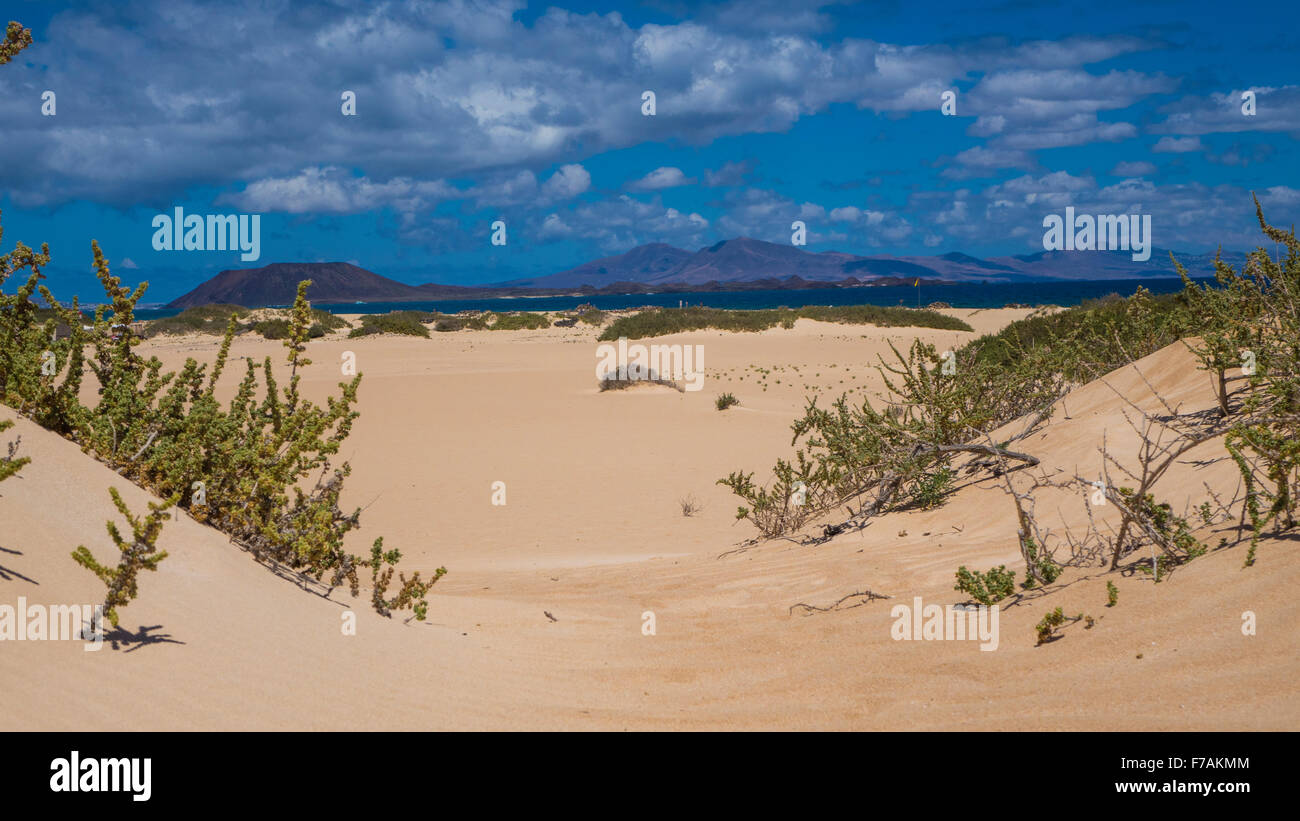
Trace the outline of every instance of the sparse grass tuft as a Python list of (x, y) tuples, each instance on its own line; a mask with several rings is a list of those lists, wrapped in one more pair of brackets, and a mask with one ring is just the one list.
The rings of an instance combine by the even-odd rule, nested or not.
[(702, 509), (700, 505), (693, 495), (689, 494), (679, 501), (681, 512), (684, 517), (691, 517)]

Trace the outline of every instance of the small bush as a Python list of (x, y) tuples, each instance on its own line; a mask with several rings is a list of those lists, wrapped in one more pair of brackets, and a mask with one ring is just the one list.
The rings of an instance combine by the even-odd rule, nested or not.
[(548, 315), (544, 313), (522, 312), (495, 314), (495, 321), (489, 326), (491, 330), (538, 330), (550, 327), (550, 321)]
[(739, 404), (739, 400), (732, 394), (728, 392), (722, 394), (715, 399), (715, 406), (717, 410), (722, 411), (732, 406)]
[(142, 333), (142, 337), (149, 338), (161, 335), (175, 335), (191, 333), (199, 333), (222, 336), (232, 316), (243, 319), (250, 314), (249, 309), (237, 305), (225, 304), (212, 304), (189, 308), (172, 317), (148, 321)]
[(379, 536), (372, 545), (370, 561), (364, 563), (370, 567), (372, 575), (372, 605), (379, 614), (391, 618), (392, 610), (412, 609), (415, 620), (425, 621), (428, 607), (427, 593), (447, 572), (446, 567), (439, 567), (430, 579), (422, 580), (418, 570), (410, 580), (403, 574), (399, 574), (399, 588), (396, 596), (391, 599), (385, 598), (394, 570), (394, 566), (401, 558), (400, 550), (383, 551), (383, 539)]
[(252, 330), (269, 340), (282, 340), (288, 338), (290, 324), (287, 318), (272, 318), (256, 322), (251, 325)]
[(175, 498), (162, 504), (149, 503), (150, 514), (142, 520), (132, 514), (114, 486), (109, 491), (115, 506), (131, 528), (132, 536), (129, 541), (123, 537), (116, 524), (111, 520), (107, 522), (107, 531), (121, 555), (115, 568), (102, 565), (85, 546), (80, 546), (71, 554), (74, 560), (97, 575), (108, 587), (104, 603), (104, 614), (115, 629), (119, 626), (118, 607), (124, 607), (138, 595), (138, 575), (140, 570), (156, 571), (158, 563), (167, 557), (167, 552), (157, 552), (156, 542), (164, 521), (171, 516), (165, 511), (175, 503)]
[[(1024, 547), (1029, 563), (1038, 571), (1038, 575), (1046, 583), (1050, 584), (1056, 581), (1062, 571), (1062, 567), (1054, 562), (1044, 551), (1042, 555), (1039, 554), (1038, 547), (1032, 538), (1026, 538)], [(1034, 574), (1028, 573), (1023, 587), (1029, 588), (1035, 586)]]
[(1040, 645), (1055, 638), (1055, 630), (1066, 622), (1062, 607), (1058, 607), (1046, 615), (1035, 627), (1037, 638)]
[(429, 329), (422, 323), (434, 320), (432, 315), (414, 311), (401, 311), (378, 315), (374, 314), (362, 316), (361, 325), (349, 331), (349, 338), (357, 338), (377, 334), (389, 334), (408, 335), (429, 338)]
[(350, 323), (341, 317), (322, 309), (312, 308), (311, 313), (314, 328), (318, 324), (325, 332), (339, 330), (351, 327)]
[[(130, 289), (113, 276), (98, 244), (92, 241), (94, 267), (106, 298), (87, 328), (76, 301), (63, 306), (40, 282), (50, 257), (45, 246), (39, 254), (21, 243), (9, 254), (0, 254), (0, 284), (20, 270), (25, 278), (11, 294), (0, 290), (0, 400), (45, 428), (71, 440), (113, 470), (229, 536), (265, 564), (274, 563), (305, 574), (334, 588), (346, 584), (354, 596), (359, 595), (359, 571), (373, 563), (344, 549), (345, 536), (359, 525), (361, 509), (343, 510), (340, 501), (349, 464), (331, 465), (353, 427), (360, 373), (320, 405), (300, 394), (301, 369), (312, 363), (305, 355), (314, 320), (306, 293), (312, 282), (300, 282), (285, 340), (288, 384), (278, 385), (269, 355), (259, 363), (247, 358), (243, 377), (228, 404), (216, 400), (216, 386), (226, 367), (239, 322), (231, 316), (214, 362), (201, 364), (190, 357), (178, 371), (164, 371), (161, 360), (136, 353), (140, 336), (116, 332), (117, 325), (130, 325), (147, 284)], [(135, 572), (162, 560), (147, 546), (161, 524), (161, 508), (141, 522), (119, 507), (140, 537), (119, 545), (126, 557), (119, 568), (102, 565), (82, 545), (74, 560), (95, 572), (110, 586), (108, 606), (118, 608), (133, 596)], [(421, 582), (415, 576), (407, 593), (385, 600), (395, 606), (416, 606)], [(92, 404), (81, 404), (82, 382), (89, 375), (98, 386)], [(37, 292), (53, 313), (38, 322)], [(70, 328), (66, 340), (52, 339), (59, 320)], [(398, 554), (380, 552), (381, 563)], [(53, 353), (53, 374), (44, 368)]]
[(1114, 607), (1118, 602), (1118, 587), (1112, 582), (1107, 580), (1107, 592), (1108, 598), (1107, 607)]
[(943, 502), (945, 497), (952, 491), (954, 471), (947, 467), (943, 467), (938, 471), (926, 474), (917, 480), (912, 492), (912, 498), (915, 504), (923, 509), (931, 509), (939, 507)]
[(1015, 572), (1007, 570), (1004, 564), (983, 573), (970, 571), (963, 565), (957, 570), (955, 590), (965, 593), (977, 602), (984, 605), (991, 605), (1011, 595), (1014, 591)]
[[(0, 482), (16, 474), (22, 467), (30, 462), (30, 457), (17, 457), (17, 451), (20, 444), (20, 437), (8, 444), (6, 456), (0, 457)], [(0, 432), (7, 430), (14, 425), (13, 420), (0, 420)]]
[(927, 327), (949, 330), (972, 331), (971, 327), (961, 320), (932, 311), (868, 305), (855, 306), (809, 306), (795, 310), (785, 308), (758, 310), (730, 310), (700, 307), (691, 307), (648, 310), (617, 319), (599, 336), (599, 341), (615, 341), (621, 337), (637, 339), (711, 328), (736, 332), (757, 332), (780, 325), (789, 328), (801, 317), (822, 321), (849, 324), (871, 324), (883, 327)]

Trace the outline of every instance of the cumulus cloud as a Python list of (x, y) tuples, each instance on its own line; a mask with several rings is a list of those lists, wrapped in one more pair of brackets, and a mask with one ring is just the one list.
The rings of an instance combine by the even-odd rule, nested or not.
[(1032, 170), (1038, 168), (1038, 163), (1028, 152), (1017, 149), (976, 146), (958, 153), (953, 159), (955, 164), (947, 166), (941, 174), (950, 178), (987, 177), (994, 175), (1003, 169), (1015, 169)]
[(307, 168), (294, 175), (285, 177), (270, 177), (253, 181), (241, 192), (230, 193), (218, 198), (217, 203), (233, 203), (245, 211), (262, 212), (349, 214), (391, 206), (403, 211), (432, 206), (438, 202), (458, 196), (456, 189), (441, 180), (419, 181), (403, 178), (396, 178), (383, 183), (376, 183), (366, 177), (353, 176), (334, 166), (319, 168)]
[[(1300, 138), (1300, 85), (1286, 85), (1279, 87), (1253, 86), (1222, 93), (1185, 97), (1161, 107), (1166, 119), (1151, 124), (1150, 130), (1156, 133), (1198, 135), (1254, 131), (1290, 133), (1293, 139)], [(1253, 115), (1245, 113), (1243, 95), (1247, 90), (1255, 94), (1255, 111)]]
[[(690, 9), (694, 20), (633, 26), (621, 14), (577, 13), (553, 7), (524, 15), (519, 0), (449, 0), (445, 2), (333, 0), (325, 6), (241, 1), (227, 8), (190, 0), (146, 0), (116, 7), (88, 5), (58, 12), (31, 50), (0, 73), (0, 99), (37, 100), (43, 88), (59, 88), (59, 116), (42, 118), (36, 105), (15, 105), (8, 111), (0, 186), (17, 205), (51, 207), (82, 199), (117, 207), (163, 207), (193, 189), (222, 191), (216, 201), (259, 213), (345, 215), (379, 211), (384, 236), (438, 251), (481, 246), (480, 235), (464, 227), (506, 214), (512, 230), (542, 242), (575, 241), (615, 252), (652, 240), (693, 248), (742, 234), (787, 243), (793, 219), (808, 222), (810, 242), (847, 241), (887, 249), (896, 243), (983, 243), (1013, 235), (1032, 248), (1045, 208), (1146, 209), (1154, 215), (1159, 244), (1256, 241), (1243, 187), (1152, 184), (1156, 168), (1137, 154), (1139, 121), (1160, 153), (1207, 152), (1207, 161), (1238, 168), (1268, 159), (1270, 148), (1246, 141), (1213, 155), (1199, 137), (1216, 132), (1300, 132), (1300, 86), (1256, 87), (1257, 116), (1242, 115), (1239, 91), (1182, 97), (1160, 107), (1161, 122), (1130, 111), (1144, 100), (1179, 93), (1179, 82), (1163, 74), (1095, 68), (1097, 64), (1160, 45), (1148, 38), (1112, 34), (1023, 42), (999, 36), (905, 45), (835, 35), (827, 5), (813, 0), (729, 0)], [(754, 161), (733, 161), (691, 177), (668, 164), (629, 184), (621, 197), (593, 191), (588, 157), (651, 142), (691, 149), (734, 135), (787, 131), (800, 120), (846, 104), (892, 117), (937, 115), (941, 91), (960, 88), (952, 134), (970, 139), (938, 162), (931, 184), (908, 182), (906, 207), (866, 198), (818, 203), (754, 186)], [(1042, 164), (1060, 155), (1039, 151), (1089, 143), (1118, 143), (1113, 186)], [(712, 189), (701, 213), (665, 207), (654, 192), (691, 184)], [(1267, 206), (1295, 216), (1295, 189), (1280, 185), (1260, 195)], [(868, 180), (824, 185), (832, 193), (881, 185), (881, 169), (855, 171)], [(356, 93), (357, 116), (342, 116), (340, 96), (344, 90)], [(641, 116), (641, 92), (657, 93), (657, 116)]]
[[(694, 21), (633, 27), (619, 14), (579, 14), (551, 7), (525, 25), (515, 15), (524, 5), (514, 0), (459, 0), (443, 3), (338, 1), (327, 15), (312, 7), (246, 2), (220, 7), (188, 0), (155, 1), (121, 6), (72, 8), (55, 15), (32, 55), (40, 59), (9, 66), (0, 77), (0, 96), (13, 100), (48, 87), (60, 88), (58, 118), (42, 118), (36, 106), (16, 107), (6, 125), (6, 161), (0, 169), (0, 184), (21, 204), (52, 205), (84, 198), (117, 206), (156, 205), (194, 187), (250, 188), (267, 199), (297, 177), (304, 196), (337, 211), (369, 195), (350, 183), (327, 184), (304, 175), (303, 169), (348, 168), (376, 186), (492, 176), (501, 193), (482, 192), (486, 204), (529, 189), (526, 176), (594, 153), (669, 138), (698, 146), (727, 135), (787, 130), (801, 118), (845, 102), (888, 114), (936, 109), (939, 91), (979, 72), (991, 72), (963, 105), (995, 104), (1032, 82), (1013, 76), (1016, 66), (1096, 89), (1098, 99), (1111, 91), (1137, 94), (1155, 87), (1150, 80), (1127, 74), (1088, 81), (1078, 67), (1149, 47), (1132, 36), (1072, 37), (1050, 43), (989, 38), (961, 43), (901, 46), (854, 38), (823, 40), (824, 15), (818, 3), (711, 6)], [(641, 92), (650, 87), (659, 97), (657, 117), (640, 115)], [(340, 96), (344, 90), (356, 93), (357, 116), (342, 116)], [(1115, 139), (1120, 125), (1094, 125), (1097, 139)], [(720, 171), (710, 184), (722, 186), (739, 171)], [(567, 179), (543, 196), (562, 196)], [(766, 14), (782, 26), (757, 25)], [(232, 42), (246, 59), (230, 59)], [(1051, 92), (1045, 82), (1032, 100)]]
[[(977, 115), (967, 132), (970, 136), (990, 138), (989, 152), (1026, 151), (1099, 142), (1116, 142), (1136, 136), (1137, 127), (1125, 121), (1104, 121), (1097, 116), (1100, 112), (1122, 110), (1151, 95), (1170, 92), (1177, 87), (1176, 80), (1164, 76), (1113, 70), (1104, 74), (1094, 74), (1077, 67), (1056, 67), (1048, 68), (1016, 67), (987, 73), (959, 102), (959, 113)], [(965, 165), (979, 168), (980, 155), (976, 154), (965, 160), (957, 159)], [(1033, 168), (1022, 158), (1018, 163), (1001, 167)]]
[(645, 202), (624, 193), (618, 196), (548, 213), (545, 217), (531, 222), (529, 231), (539, 242), (573, 239), (589, 241), (603, 251), (614, 253), (651, 242), (663, 242), (685, 248), (696, 248), (705, 244), (710, 221), (696, 212), (683, 212), (663, 205), (657, 198)]
[[(1234, 185), (1193, 183), (1158, 185), (1149, 180), (1130, 177), (1110, 185), (1102, 185), (1090, 175), (1054, 172), (1037, 175), (1027, 174), (977, 190), (966, 189), (950, 192), (917, 192), (910, 197), (905, 211), (943, 235), (948, 240), (973, 249), (1008, 236), (1022, 238), (1026, 252), (1041, 250), (1042, 220), (1047, 214), (1060, 214), (1070, 205), (1080, 214), (1151, 214), (1154, 242), (1160, 248), (1199, 252), (1209, 251), (1209, 241), (1229, 249), (1247, 249), (1259, 244), (1259, 233), (1249, 192)], [(1300, 191), (1283, 186), (1260, 193), (1266, 216), (1277, 222), (1286, 220), (1300, 204)]]
[(673, 167), (660, 167), (628, 185), (629, 190), (640, 191), (653, 191), (693, 184), (696, 181), (692, 178), (687, 178), (679, 168)]
[(589, 172), (580, 164), (568, 164), (560, 167), (542, 186), (541, 191), (542, 199), (547, 202), (567, 200), (586, 192), (590, 187), (591, 180)]

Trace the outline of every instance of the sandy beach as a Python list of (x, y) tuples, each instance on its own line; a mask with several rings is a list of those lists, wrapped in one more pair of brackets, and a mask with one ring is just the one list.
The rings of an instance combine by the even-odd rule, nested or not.
[[(1293, 729), (1300, 723), (1294, 683), (1300, 565), (1288, 540), (1263, 539), (1255, 568), (1241, 570), (1245, 546), (1211, 551), (1156, 585), (1149, 576), (1070, 567), (1045, 596), (1036, 592), (1001, 611), (998, 649), (984, 653), (974, 641), (899, 641), (890, 636), (894, 604), (962, 602), (952, 583), (956, 566), (1021, 565), (1012, 502), (994, 478), (962, 483), (942, 508), (889, 513), (818, 545), (754, 540), (756, 529), (734, 518), (738, 499), (715, 481), (740, 468), (766, 478), (775, 459), (790, 455), (790, 426), (809, 396), (877, 396), (876, 356), (919, 337), (944, 350), (975, 336), (966, 332), (828, 324), (802, 319), (792, 328), (755, 333), (695, 332), (654, 341), (704, 346), (705, 389), (686, 393), (655, 385), (600, 393), (594, 374), (597, 329), (584, 326), (533, 331), (477, 331), (313, 340), (303, 390), (318, 402), (337, 389), (344, 352), (352, 352), (363, 378), (356, 426), (341, 455), (353, 468), (343, 503), (365, 508), (349, 547), (362, 552), (377, 535), (403, 553), (403, 570), (449, 569), (432, 594), (426, 623), (382, 618), (340, 589), (327, 599), (261, 566), (219, 532), (176, 512), (159, 541), (170, 557), (140, 582), (141, 596), (123, 611), (123, 627), (146, 639), (86, 653), (79, 642), (6, 642), (0, 686), (12, 708), (0, 714), (2, 729), (879, 729), (1080, 730)], [(112, 485), (138, 510), (152, 497), (62, 439), (20, 418), (12, 430), (34, 462), (0, 488), (0, 588), (35, 603), (96, 602), (103, 585), (68, 558), (79, 543), (105, 552)], [(1133, 446), (1114, 387), (1138, 405), (1155, 406), (1147, 383), (1189, 410), (1213, 405), (1208, 378), (1180, 343), (1068, 394), (1044, 429), (1020, 443), (1049, 467), (1095, 474), (1103, 432), (1117, 454)], [(1220, 442), (1211, 440), (1176, 465), (1160, 487), (1178, 511), (1207, 499), (1206, 484), (1230, 497), (1239, 478)], [(216, 338), (192, 336), (151, 339), (139, 348), (172, 369), (216, 356)], [(1094, 617), (1094, 627), (1070, 624), (1059, 641), (1035, 647), (1034, 623), (1055, 606)], [(1063, 492), (1039, 501), (1039, 515), (1053, 528), (1087, 524), (1081, 498)], [(984, 334), (1028, 314), (1028, 310), (948, 310)], [(283, 359), (283, 345), (250, 335), (236, 339), (231, 356)], [(1223, 523), (1197, 532), (1210, 545), (1235, 530)], [(864, 590), (887, 597), (818, 610)], [(223, 375), (218, 396), (233, 394), (242, 366)], [(741, 404), (719, 413), (713, 399), (729, 390)], [(1106, 608), (1108, 579), (1119, 588), (1120, 604)], [(1257, 635), (1242, 635), (1247, 610), (1257, 617)], [(356, 636), (339, 629), (347, 612), (356, 614)], [(505, 483), (505, 504), (493, 504), (495, 482)], [(687, 497), (700, 509), (686, 517), (680, 507)]]

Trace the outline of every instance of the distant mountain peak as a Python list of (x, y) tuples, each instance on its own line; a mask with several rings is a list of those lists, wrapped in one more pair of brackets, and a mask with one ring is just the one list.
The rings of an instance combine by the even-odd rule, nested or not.
[[(810, 283), (812, 288), (853, 281), (872, 285), (897, 279), (960, 282), (1003, 282), (1061, 280), (1094, 280), (1176, 276), (1166, 250), (1153, 249), (1149, 262), (1132, 261), (1130, 252), (1089, 252), (1041, 251), (1030, 254), (982, 259), (956, 250), (937, 256), (901, 257), (879, 255), (867, 257), (833, 251), (812, 252), (801, 247), (742, 236), (718, 242), (693, 252), (660, 242), (646, 243), (619, 254), (603, 257), (555, 274), (480, 287), (428, 284), (413, 287), (345, 262), (292, 263), (279, 261), (260, 268), (225, 270), (167, 306), (182, 308), (211, 303), (233, 303), (250, 307), (291, 304), (300, 280), (312, 279), (309, 296), (315, 303), (390, 302), (530, 294), (542, 289), (550, 292), (642, 290), (670, 287), (674, 289), (754, 287), (756, 283)], [(1212, 254), (1175, 254), (1194, 276), (1213, 274)], [(1239, 265), (1245, 255), (1227, 253), (1224, 260)]]
[(341, 303), (361, 301), (415, 300), (425, 298), (419, 289), (387, 278), (347, 262), (292, 263), (278, 262), (257, 268), (224, 270), (186, 294), (167, 304), (168, 308), (184, 308), (213, 303), (237, 304), (252, 307), (258, 306), (291, 304), (296, 297), (297, 285), (302, 280), (313, 280), (307, 296), (315, 303)]

